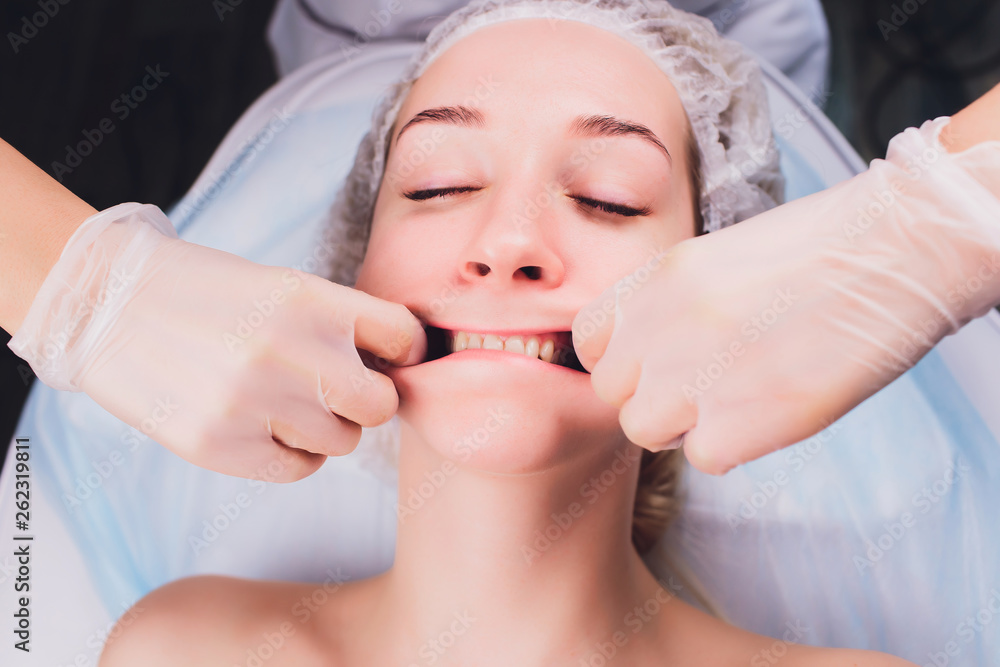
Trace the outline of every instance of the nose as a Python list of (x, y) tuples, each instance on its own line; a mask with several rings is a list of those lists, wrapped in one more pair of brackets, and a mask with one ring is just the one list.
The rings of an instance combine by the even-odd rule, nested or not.
[[(562, 283), (565, 272), (564, 264), (553, 246), (559, 232), (552, 197), (530, 199), (522, 196), (518, 205), (516, 196), (507, 204), (500, 202), (487, 213), (467, 247), (461, 269), (463, 277), (471, 283), (489, 281), (495, 286), (508, 288), (512, 284), (534, 284), (538, 286), (555, 287)], [(542, 206), (535, 200), (541, 199)]]

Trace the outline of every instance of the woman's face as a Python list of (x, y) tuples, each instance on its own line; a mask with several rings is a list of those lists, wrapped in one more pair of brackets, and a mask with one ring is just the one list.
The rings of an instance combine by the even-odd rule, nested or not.
[[(432, 328), (495, 335), (516, 349), (515, 334), (527, 345), (534, 334), (541, 342), (561, 331), (567, 342), (575, 314), (606, 288), (666, 248), (694, 235), (694, 214), (686, 146), (687, 121), (677, 93), (665, 75), (637, 47), (609, 32), (571, 20), (521, 19), (482, 28), (452, 45), (415, 82), (399, 113), (374, 214), (372, 232), (356, 288), (407, 307)], [(387, 369), (400, 395), (399, 417), (420, 437), (444, 455), (480, 469), (519, 474), (551, 467), (576, 454), (623, 442), (616, 409), (602, 402), (591, 389), (589, 375), (510, 350), (462, 351), (412, 366)]]

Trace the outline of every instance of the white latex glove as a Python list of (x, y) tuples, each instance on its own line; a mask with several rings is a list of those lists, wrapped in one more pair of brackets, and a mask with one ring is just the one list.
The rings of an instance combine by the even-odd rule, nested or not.
[(599, 397), (620, 409), (620, 422), (628, 439), (653, 451), (683, 445), (690, 462), (700, 470), (716, 474), (817, 433), (914, 365), (940, 340), (1000, 302), (1000, 141), (984, 142), (955, 155), (944, 151), (937, 136), (950, 119), (941, 118), (901, 133), (891, 141), (886, 159), (873, 161), (869, 170), (828, 190), (789, 203), (731, 227), (678, 244), (611, 288), (579, 313), (573, 324), (574, 345)]
[(362, 428), (388, 422), (399, 405), (393, 382), (362, 364), (359, 348), (396, 363), (415, 363), (425, 355), (426, 341), (421, 324), (406, 308), (293, 269), (258, 265), (237, 256), (180, 240), (166, 216), (155, 206), (130, 203), (116, 206), (88, 218), (67, 243), (60, 258), (47, 277), (8, 347), (29, 362), (41, 381), (57, 389), (84, 391), (112, 414), (194, 464), (231, 475), (294, 482), (318, 469), (328, 455), (345, 455), (357, 446)]

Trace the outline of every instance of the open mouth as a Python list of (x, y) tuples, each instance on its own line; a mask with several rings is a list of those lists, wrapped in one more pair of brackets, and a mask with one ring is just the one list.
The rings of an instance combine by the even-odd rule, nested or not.
[(501, 351), (533, 358), (545, 363), (550, 363), (583, 373), (588, 373), (580, 363), (573, 348), (571, 332), (553, 332), (541, 334), (514, 336), (504, 336), (453, 331), (427, 325), (426, 330), (428, 349), (426, 361), (433, 361), (455, 353), (470, 349), (484, 349)]

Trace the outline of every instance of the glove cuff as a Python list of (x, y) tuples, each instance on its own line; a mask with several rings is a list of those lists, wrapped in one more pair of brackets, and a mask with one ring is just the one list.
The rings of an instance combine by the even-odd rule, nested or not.
[(56, 389), (81, 392), (80, 382), (96, 356), (98, 346), (135, 292), (146, 261), (167, 237), (177, 239), (178, 235), (170, 221), (156, 205), (123, 203), (104, 210), (86, 219), (68, 240), (59, 258), (41, 285), (20, 327), (8, 343), (9, 348), (28, 363), (41, 381)]
[(889, 143), (886, 160), (896, 168), (894, 181), (902, 184), (907, 196), (900, 201), (909, 210), (908, 225), (912, 238), (923, 231), (926, 244), (934, 247), (943, 264), (936, 289), (943, 299), (942, 307), (955, 322), (954, 330), (983, 315), (1000, 302), (1000, 141), (984, 141), (957, 153), (950, 153), (940, 140), (941, 133), (951, 121), (950, 116), (924, 122), (919, 128), (910, 128), (895, 136)]

